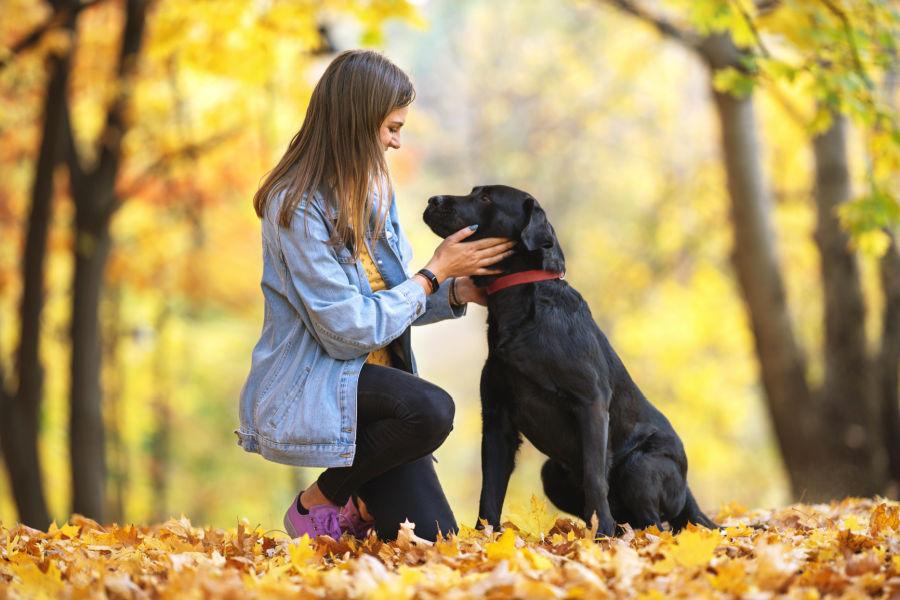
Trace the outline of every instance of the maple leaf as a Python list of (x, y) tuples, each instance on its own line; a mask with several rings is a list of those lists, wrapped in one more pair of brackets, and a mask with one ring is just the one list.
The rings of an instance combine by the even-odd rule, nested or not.
[(687, 529), (680, 533), (676, 538), (675, 544), (669, 547), (664, 559), (654, 566), (654, 570), (661, 573), (669, 573), (675, 566), (692, 567), (698, 567), (707, 565), (712, 557), (715, 550), (722, 540), (720, 535), (717, 531), (702, 529)]
[(521, 555), (524, 559), (528, 568), (541, 571), (551, 569), (554, 567), (554, 563), (546, 556), (533, 549), (526, 547), (521, 550)]
[(317, 560), (318, 556), (316, 549), (312, 546), (311, 541), (307, 533), (302, 536), (293, 543), (287, 545), (287, 550), (290, 558), (290, 562), (299, 573), (303, 573), (307, 566)]
[(452, 536), (447, 539), (438, 539), (435, 545), (438, 552), (443, 556), (452, 557), (459, 555), (459, 544), (456, 536)]
[(750, 584), (747, 578), (748, 572), (746, 562), (739, 560), (734, 560), (730, 561), (725, 561), (715, 566), (715, 575), (706, 575), (715, 590), (730, 594), (741, 596), (749, 591)]
[(496, 541), (485, 544), (485, 553), (488, 559), (493, 560), (513, 559), (516, 555), (516, 533), (511, 529), (506, 529)]
[(883, 532), (896, 532), (900, 527), (900, 507), (895, 504), (880, 503), (873, 509), (869, 523), (869, 534), (874, 537), (878, 537)]
[(80, 527), (76, 525), (64, 524), (62, 528), (58, 528), (54, 520), (48, 530), (47, 535), (52, 539), (58, 539), (63, 536), (72, 539), (76, 538), (80, 532)]
[(121, 544), (127, 546), (131, 546), (140, 544), (142, 540), (141, 536), (134, 525), (130, 525), (126, 527), (115, 528), (113, 532), (114, 537)]
[(18, 569), (13, 572), (18, 581), (18, 586), (23, 593), (22, 596), (33, 600), (54, 599), (60, 597), (65, 588), (61, 574), (54, 561), (50, 561), (46, 573), (42, 572), (33, 562), (23, 563)]

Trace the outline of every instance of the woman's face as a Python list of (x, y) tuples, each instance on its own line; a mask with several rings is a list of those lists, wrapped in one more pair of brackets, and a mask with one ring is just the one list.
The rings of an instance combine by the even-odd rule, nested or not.
[(401, 146), (400, 135), (400, 131), (405, 122), (408, 111), (408, 106), (393, 110), (385, 119), (380, 127), (379, 136), (385, 152), (390, 148), (399, 149)]

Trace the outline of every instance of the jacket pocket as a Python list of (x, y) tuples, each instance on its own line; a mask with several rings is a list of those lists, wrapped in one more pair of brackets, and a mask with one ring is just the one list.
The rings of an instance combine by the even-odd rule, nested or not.
[(296, 322), (292, 327), (286, 340), (278, 351), (278, 355), (271, 367), (267, 372), (263, 380), (262, 388), (260, 394), (260, 403), (262, 403), (269, 394), (273, 387), (277, 387), (277, 382), (280, 380), (285, 363), (289, 354), (296, 341), (297, 328), (301, 325)]
[(304, 366), (300, 371), (297, 377), (293, 379), (290, 386), (276, 386), (269, 395), (260, 401), (257, 412), (257, 423), (261, 431), (272, 431), (277, 430), (292, 404), (298, 401), (302, 393), (311, 370), (311, 366)]

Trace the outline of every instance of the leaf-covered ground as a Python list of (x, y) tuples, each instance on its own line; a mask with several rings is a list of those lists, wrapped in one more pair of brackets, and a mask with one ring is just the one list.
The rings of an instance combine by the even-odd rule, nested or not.
[(75, 515), (68, 524), (43, 532), (20, 525), (0, 526), (0, 598), (183, 598), (187, 597), (266, 598), (462, 598), (743, 597), (747, 598), (900, 597), (900, 504), (879, 499), (850, 499), (829, 505), (796, 505), (774, 511), (748, 510), (733, 505), (724, 507), (716, 517), (723, 530), (690, 528), (675, 536), (652, 528), (594, 542), (591, 529), (570, 520), (549, 521), (541, 504), (533, 500), (531, 513), (522, 516), (523, 528), (508, 523), (503, 533), (468, 529), (432, 545), (416, 537), (412, 526), (404, 526), (398, 541), (309, 539), (290, 540), (283, 532), (265, 532), (242, 522), (233, 531), (195, 527), (185, 518), (150, 527), (103, 526)]

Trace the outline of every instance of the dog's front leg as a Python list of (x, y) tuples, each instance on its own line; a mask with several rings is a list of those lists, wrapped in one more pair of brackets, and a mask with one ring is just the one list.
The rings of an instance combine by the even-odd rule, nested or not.
[(494, 527), (499, 527), (502, 508), (510, 476), (514, 466), (516, 452), (521, 441), (519, 434), (512, 421), (510, 413), (510, 391), (499, 368), (489, 358), (483, 369), (481, 381), (482, 421), (482, 485), (479, 508), (477, 528), (481, 528), (481, 519), (485, 520)]
[(598, 533), (609, 536), (615, 533), (615, 522), (612, 517), (608, 502), (608, 494), (609, 488), (607, 468), (607, 455), (609, 424), (609, 406), (610, 392), (606, 390), (598, 391), (592, 399), (579, 405), (579, 417), (582, 448), (583, 481), (585, 497), (585, 519), (589, 524), (595, 512), (599, 521)]

